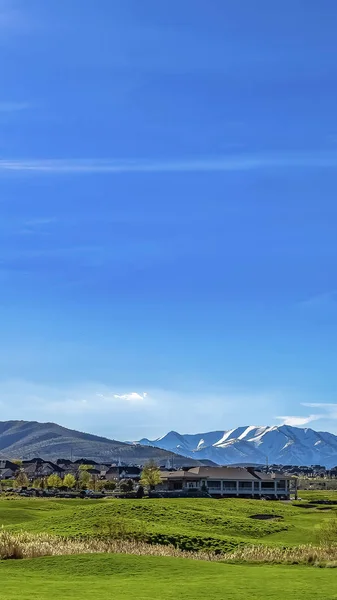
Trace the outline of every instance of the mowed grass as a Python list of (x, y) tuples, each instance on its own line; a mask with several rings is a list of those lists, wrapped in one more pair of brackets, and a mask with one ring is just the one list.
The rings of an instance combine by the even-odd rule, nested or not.
[[(0, 526), (15, 530), (24, 530), (30, 532), (41, 532), (65, 536), (95, 536), (108, 533), (111, 524), (121, 524), (128, 533), (140, 535), (143, 539), (158, 543), (172, 543), (187, 550), (208, 549), (220, 549), (228, 551), (242, 544), (298, 545), (317, 542), (319, 530), (323, 522), (337, 514), (337, 506), (323, 512), (317, 507), (304, 508), (287, 503), (234, 499), (217, 500), (207, 499), (185, 499), (101, 500), (41, 499), (27, 498), (8, 499), (2, 498), (0, 502)], [(276, 517), (271, 520), (257, 520), (250, 517), (261, 513)]]
[(335, 502), (337, 506), (337, 490), (298, 490), (298, 497), (305, 501), (315, 502), (316, 501), (324, 501)]
[(337, 569), (311, 569), (295, 566), (277, 566), (225, 565), (221, 563), (196, 562), (185, 559), (119, 555), (84, 555), (78, 556), (38, 558), (18, 561), (3, 561), (0, 565), (0, 588), (1, 598), (8, 600), (44, 600), (49, 597), (55, 600), (80, 600), (91, 598), (98, 600), (127, 600), (136, 598), (140, 600), (156, 599), (171, 600), (179, 598), (183, 600), (219, 600), (223, 598), (234, 600), (241, 600), (248, 597), (252, 600), (282, 600), (286, 597), (298, 600), (337, 600)]

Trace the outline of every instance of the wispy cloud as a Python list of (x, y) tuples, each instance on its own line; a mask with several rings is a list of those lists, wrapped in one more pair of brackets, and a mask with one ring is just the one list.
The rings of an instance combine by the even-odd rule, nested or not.
[[(129, 402), (137, 402), (146, 400), (148, 395), (146, 392), (140, 394), (136, 392), (132, 392), (130, 393), (126, 393), (121, 395), (117, 394), (112, 394), (114, 395), (110, 396), (111, 399), (128, 401)], [(99, 397), (101, 397), (105, 399), (109, 399), (109, 396), (107, 396), (102, 394), (98, 394)]]
[(23, 224), (19, 232), (22, 235), (30, 235), (39, 233), (40, 234), (45, 234), (49, 233), (50, 225), (56, 224), (57, 219), (53, 217), (37, 217), (26, 220)]
[(310, 414), (306, 416), (283, 416), (275, 417), (279, 420), (281, 420), (282, 424), (293, 426), (302, 426), (312, 422), (324, 419), (325, 420), (333, 420), (337, 419), (337, 403), (302, 402), (301, 405), (307, 408), (315, 409), (319, 409), (320, 413)]
[(27, 109), (31, 107), (28, 103), (22, 102), (0, 101), (0, 114), (3, 113), (9, 113), (22, 111)]
[(164, 434), (170, 429), (180, 430), (186, 432), (206, 431), (218, 429), (226, 429), (242, 424), (243, 413), (247, 424), (253, 422), (257, 414), (263, 414), (266, 422), (270, 422), (279, 400), (279, 393), (268, 391), (252, 394), (239, 390), (218, 391), (207, 389), (164, 390), (148, 387), (147, 392), (139, 391), (127, 391), (141, 389), (137, 383), (114, 386), (105, 383), (84, 381), (67, 385), (17, 380), (5, 381), (0, 380), (0, 390), (1, 420), (22, 419), (44, 421), (54, 421), (66, 426), (119, 439), (139, 439), (143, 437), (157, 437)]
[(326, 292), (315, 295), (300, 303), (301, 306), (303, 307), (315, 309), (324, 309), (324, 308), (328, 309), (333, 307), (337, 307), (337, 290), (331, 290)]
[(337, 419), (337, 403), (303, 403), (302, 405), (309, 408), (317, 408), (324, 411), (324, 415), (323, 416), (328, 419)]
[(317, 414), (313, 414), (305, 417), (297, 416), (280, 416), (276, 417), (277, 419), (281, 421), (283, 425), (295, 426), (302, 426), (310, 423), (311, 422), (316, 421), (322, 418), (323, 415)]
[(14, 34), (22, 34), (31, 31), (32, 26), (31, 15), (31, 11), (24, 11), (22, 7), (26, 8), (24, 4), (15, 0), (0, 0), (0, 41), (7, 40)]
[(223, 172), (291, 168), (332, 168), (337, 166), (337, 153), (323, 155), (319, 153), (297, 154), (289, 153), (287, 154), (268, 154), (264, 155), (252, 154), (229, 155), (217, 157), (205, 157), (196, 159), (180, 158), (162, 160), (140, 159), (127, 160), (117, 159), (68, 159), (0, 160), (0, 172), (5, 173), (60, 174), (83, 174), (152, 173), (179, 172)]

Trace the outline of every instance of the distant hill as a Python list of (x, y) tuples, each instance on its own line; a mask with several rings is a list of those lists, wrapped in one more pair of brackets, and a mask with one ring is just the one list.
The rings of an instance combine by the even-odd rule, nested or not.
[[(135, 444), (130, 444), (69, 429), (53, 423), (41, 423), (33, 421), (1, 421), (0, 426), (0, 456), (15, 459), (29, 459), (36, 457), (52, 459), (61, 458), (71, 458), (75, 460), (84, 457), (103, 462), (113, 462), (119, 459), (124, 462), (142, 464), (151, 459), (164, 464), (168, 459), (172, 459), (172, 452), (160, 448)], [(203, 464), (197, 461), (174, 455), (174, 465), (198, 465)]]
[(245, 426), (233, 429), (194, 434), (182, 434), (172, 431), (162, 437), (152, 441), (144, 438), (139, 443), (143, 445), (147, 444), (183, 455), (200, 461), (209, 460), (221, 465), (234, 464), (266, 464), (266, 460), (270, 463), (288, 465), (313, 465), (318, 464), (330, 468), (337, 465), (337, 436), (328, 432), (317, 432), (310, 428), (301, 428), (284, 425), (268, 427)]

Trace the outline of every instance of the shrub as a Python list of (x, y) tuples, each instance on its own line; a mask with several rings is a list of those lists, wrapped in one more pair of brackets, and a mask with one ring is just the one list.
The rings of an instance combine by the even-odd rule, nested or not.
[(47, 479), (47, 486), (51, 488), (58, 488), (62, 486), (62, 479), (56, 474), (51, 474)]

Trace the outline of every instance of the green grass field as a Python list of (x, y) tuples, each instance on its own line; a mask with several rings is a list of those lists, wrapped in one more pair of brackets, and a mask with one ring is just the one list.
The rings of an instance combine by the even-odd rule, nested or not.
[(166, 600), (197, 600), (201, 599), (218, 600), (225, 598), (232, 600), (242, 600), (248, 597), (253, 600), (279, 600), (286, 597), (298, 600), (337, 600), (337, 569), (317, 569), (304, 567), (229, 565), (218, 563), (197, 562), (184, 559), (112, 555), (85, 555), (87, 556), (42, 558), (18, 561), (3, 561), (0, 565), (0, 593), (3, 600), (44, 600), (48, 598), (55, 600), (85, 600), (91, 598), (98, 600), (127, 600), (135, 598), (139, 600), (159, 599)]
[[(101, 535), (108, 531), (112, 524), (122, 524), (127, 532), (135, 533), (150, 541), (158, 543), (173, 543), (185, 549), (199, 549), (204, 548), (229, 550), (240, 544), (254, 543), (292, 545), (316, 542), (321, 524), (326, 520), (337, 514), (337, 506), (324, 511), (318, 507), (304, 508), (287, 503), (232, 499), (218, 501), (210, 499), (144, 499), (140, 501), (134, 500), (93, 500), (21, 499), (0, 499), (0, 526), (16, 530), (20, 529), (31, 532), (43, 532), (65, 536)], [(262, 513), (281, 518), (263, 521), (252, 519), (252, 516)]]
[(337, 506), (337, 490), (332, 490), (328, 491), (322, 490), (298, 490), (298, 496), (306, 501), (319, 501), (326, 500), (335, 502)]
[[(96, 600), (119, 599), (168, 599), (196, 600), (200, 598), (242, 600), (248, 596), (252, 599), (283, 600), (285, 595), (300, 600), (337, 600), (337, 569), (290, 565), (225, 564), (176, 558), (102, 554), (48, 557), (0, 562), (0, 597), (6, 600), (43, 600), (75, 600), (92, 598)], [(7, 529), (74, 537), (104, 535), (112, 524), (123, 524), (124, 532), (140, 535), (147, 540), (158, 543), (173, 543), (184, 549), (220, 549), (228, 551), (242, 544), (259, 544), (289, 546), (316, 542), (319, 530), (324, 521), (337, 516), (337, 506), (323, 508), (313, 502), (322, 499), (334, 500), (337, 495), (327, 497), (321, 492), (302, 492), (303, 502), (297, 504), (233, 499), (215, 501), (211, 499), (75, 500), (68, 499), (0, 498), (0, 525)], [(276, 518), (270, 520), (254, 520), (251, 516), (264, 513)], [(314, 505), (304, 508), (310, 502)]]

